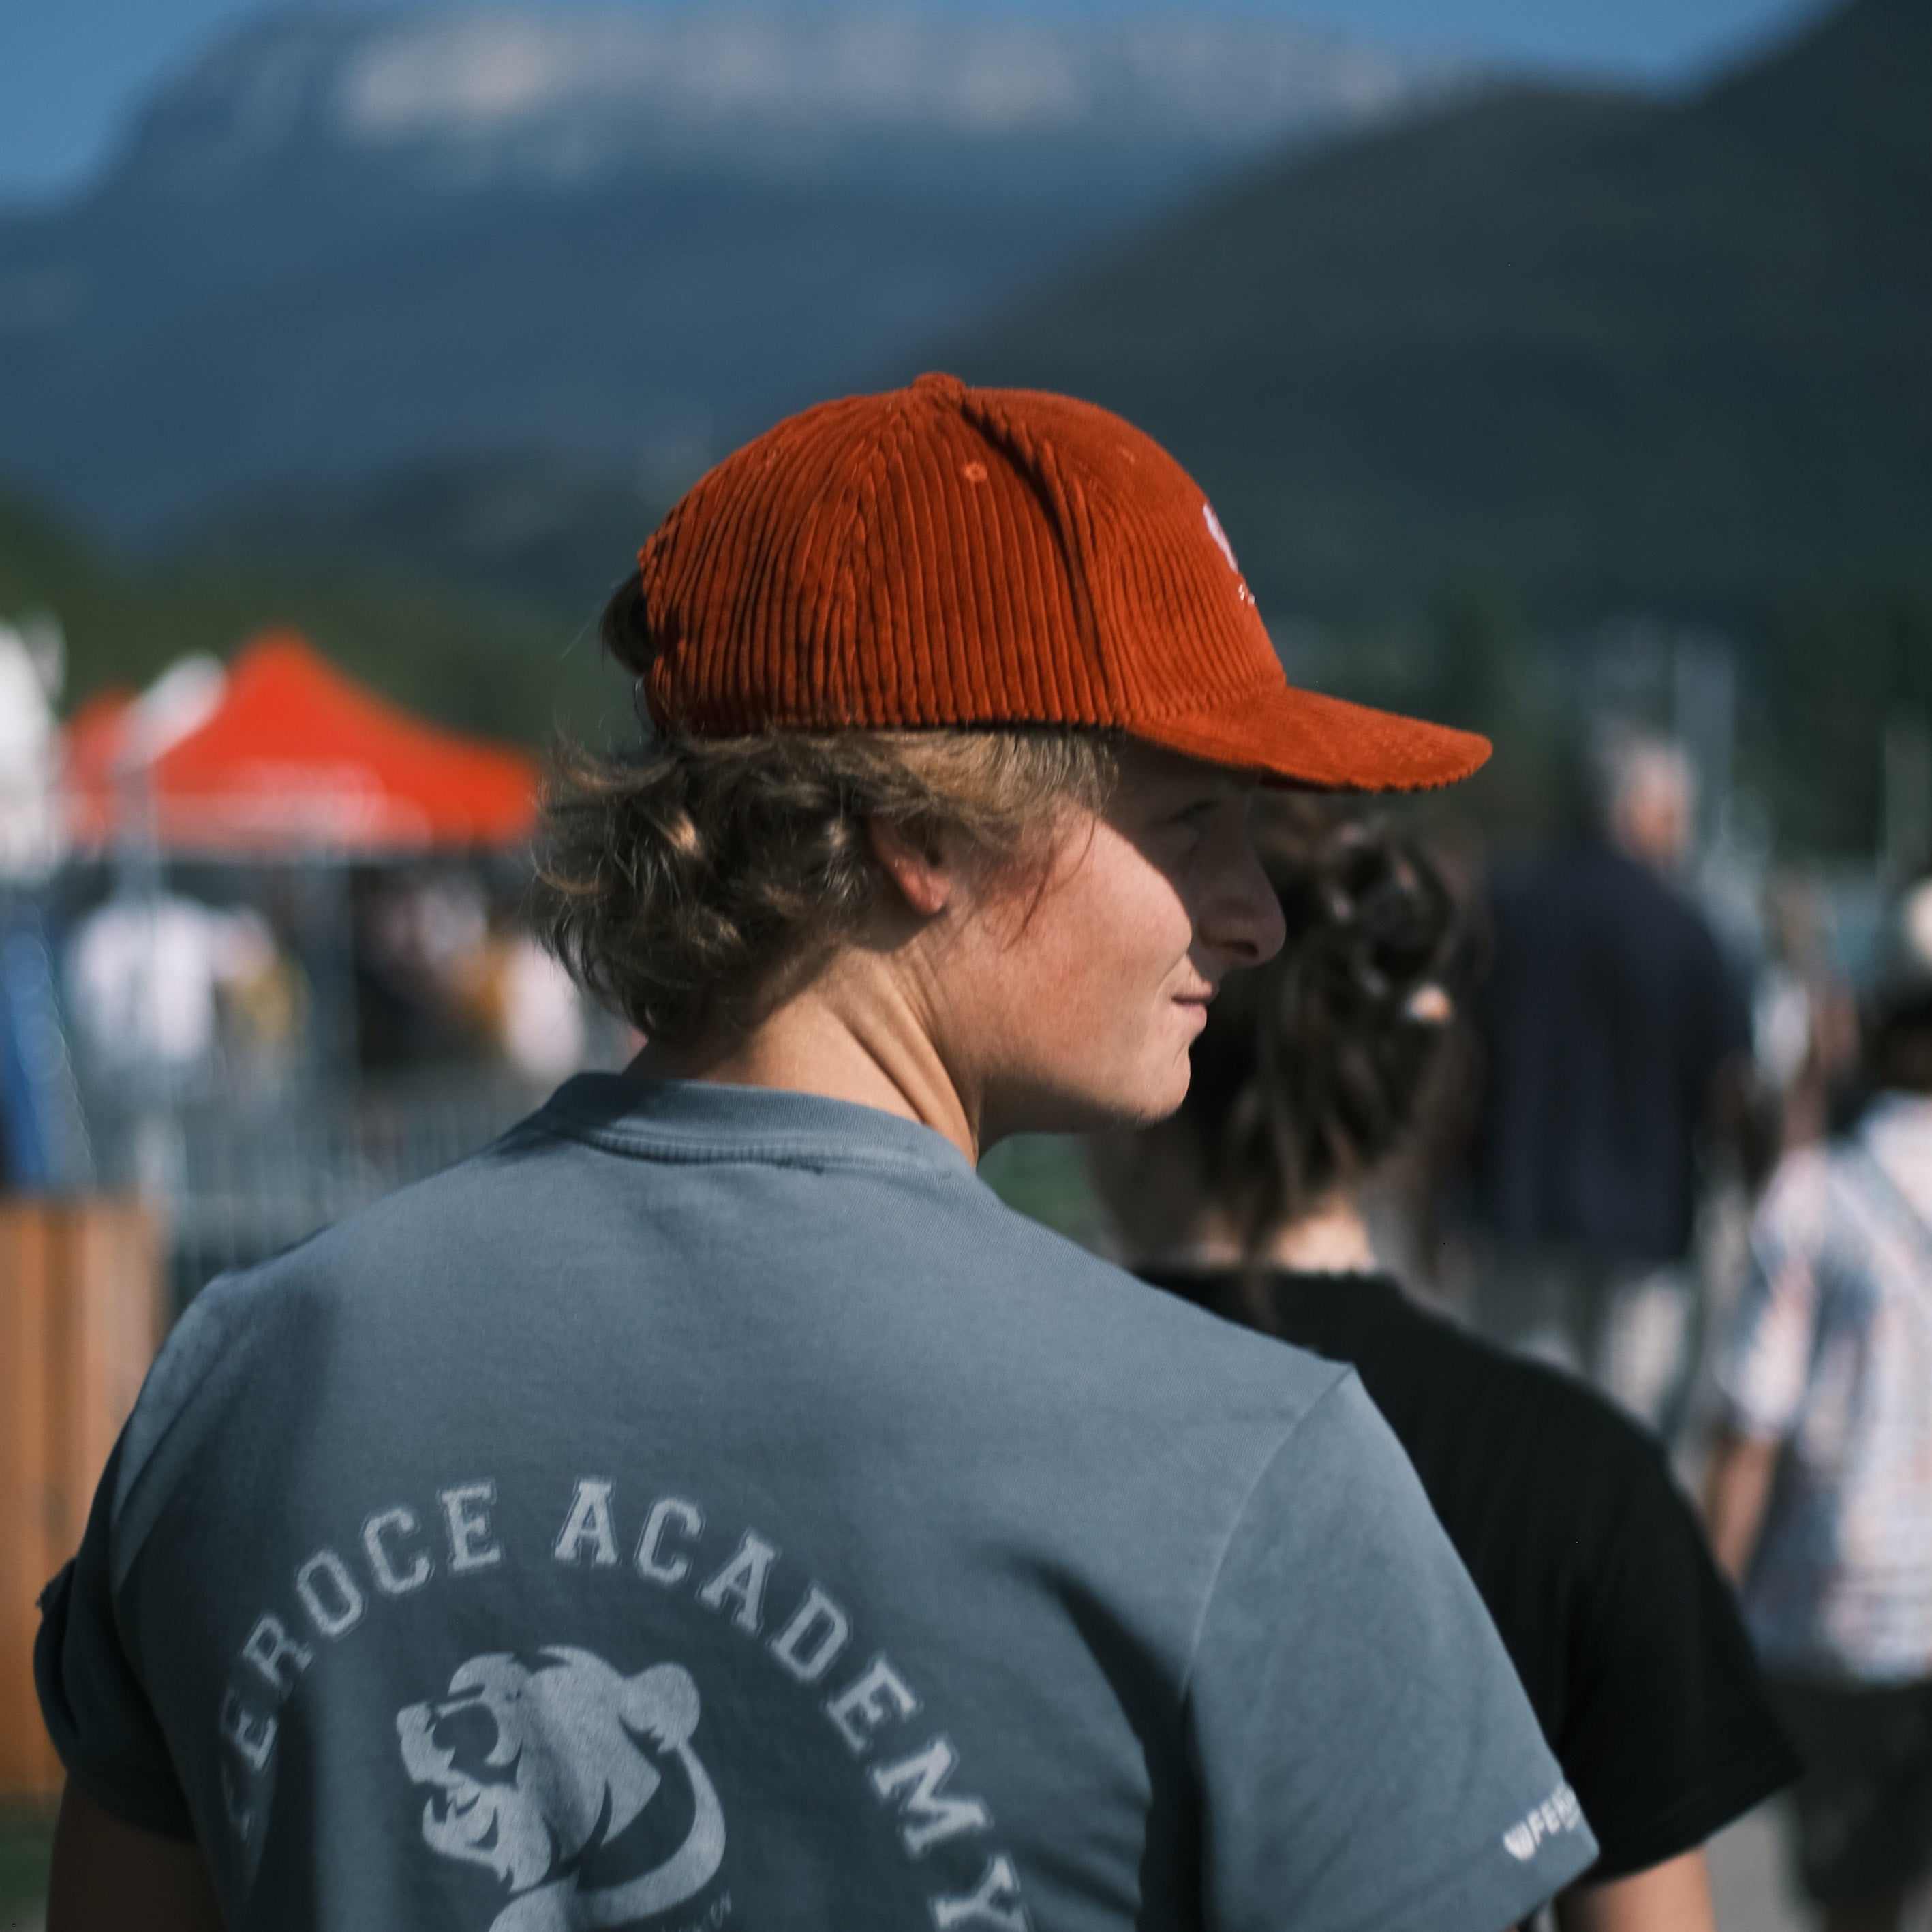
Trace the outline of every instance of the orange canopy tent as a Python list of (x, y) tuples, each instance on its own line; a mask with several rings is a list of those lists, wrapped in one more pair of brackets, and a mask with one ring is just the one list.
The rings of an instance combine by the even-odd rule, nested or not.
[(214, 708), (200, 724), (147, 759), (130, 725), (136, 707), (119, 693), (95, 700), (68, 728), (68, 782), (76, 842), (98, 846), (118, 836), (152, 836), (160, 850), (180, 854), (260, 858), (305, 851), (365, 858), (428, 849), (508, 845), (526, 839), (534, 826), (537, 774), (526, 755), (424, 724), (388, 705), (334, 669), (296, 634), (280, 631), (257, 636), (236, 656)]

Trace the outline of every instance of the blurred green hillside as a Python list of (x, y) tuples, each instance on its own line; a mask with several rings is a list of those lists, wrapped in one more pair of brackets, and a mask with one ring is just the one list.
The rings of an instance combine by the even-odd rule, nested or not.
[(180, 546), (182, 554), (206, 562), (378, 573), (389, 580), (461, 589), (473, 598), (503, 602), (555, 614), (574, 627), (593, 620), (615, 578), (628, 568), (642, 538), (660, 520), (680, 488), (668, 482), (660, 488), (573, 459), (535, 452), (421, 463), (356, 485), (298, 485), (252, 494), (244, 505), (206, 521)]
[(1537, 625), (1493, 583), (1462, 580), (1413, 607), (1371, 620), (1290, 625), (1280, 636), (1291, 678), (1316, 688), (1460, 724), (1491, 736), (1496, 755), (1474, 778), (1426, 804), (1430, 812), (1504, 838), (1544, 838), (1560, 830), (1580, 809), (1582, 741), (1593, 721), (1607, 714), (1669, 732), (1684, 724), (1676, 710), (1681, 652), (1709, 667), (1714, 652), (1732, 674), (1730, 781), (1750, 797), (1755, 836), (1771, 836), (1783, 857), (1869, 862), (1882, 838), (1887, 728), (1904, 716), (1932, 721), (1932, 597), (1916, 591), (1841, 585), (1814, 595), (1785, 594), (1735, 626), (1688, 623), (1640, 609), (1570, 628)]
[[(116, 558), (17, 500), (0, 496), (0, 621), (46, 610), (59, 617), (69, 640), (68, 710), (107, 684), (141, 684), (188, 650), (227, 654), (262, 626), (292, 623), (354, 675), (419, 715), (494, 736), (537, 746), (560, 728), (598, 741), (633, 730), (628, 682), (604, 659), (594, 627), (610, 554), (623, 554), (644, 511), (589, 481), (572, 484), (560, 500), (584, 508), (582, 522), (536, 514), (520, 536), (493, 518), (518, 495), (512, 471), (387, 483), (370, 494), (268, 507), (249, 526), (210, 538), (191, 560), (147, 565)], [(1457, 815), (1506, 834), (1546, 835), (1564, 816), (1576, 726), (1600, 692), (1601, 664), (1630, 656), (1616, 626), (1538, 626), (1496, 583), (1466, 579), (1378, 616), (1289, 623), (1277, 634), (1291, 676), (1321, 688), (1419, 712), (1492, 735), (1497, 758), (1449, 802)], [(1868, 586), (1777, 598), (1734, 633), (1741, 670), (1737, 776), (1771, 804), (1784, 850), (1847, 856), (1871, 850), (1881, 816), (1880, 743), (1887, 718), (1903, 705), (1932, 717), (1932, 596)], [(1627, 663), (1611, 700), (1668, 724), (1669, 663), (1634, 677)]]
[(47, 1813), (20, 1806), (0, 1807), (0, 1926), (24, 1928), (34, 1922), (44, 1907), (46, 1881), (50, 1864), (52, 1819)]
[(0, 496), (0, 620), (46, 610), (59, 620), (68, 645), (67, 710), (110, 684), (142, 685), (183, 653), (208, 650), (226, 658), (254, 632), (270, 625), (292, 625), (353, 675), (402, 705), (452, 726), (526, 743), (541, 743), (558, 726), (599, 736), (628, 722), (629, 689), (603, 662), (594, 631), (594, 604), (578, 620), (536, 604), (436, 583), (431, 577), (332, 562), (250, 562), (236, 557), (146, 565), (115, 557), (16, 497)]

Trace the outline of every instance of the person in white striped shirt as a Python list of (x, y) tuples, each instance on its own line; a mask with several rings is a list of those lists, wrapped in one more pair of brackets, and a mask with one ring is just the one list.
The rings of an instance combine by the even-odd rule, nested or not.
[(1932, 1889), (1932, 878), (1902, 899), (1869, 1048), (1876, 1096), (1853, 1132), (1838, 1142), (1796, 1150), (1774, 1173), (1754, 1218), (1750, 1276), (1718, 1362), (1726, 1423), (1707, 1480), (1707, 1514), (1719, 1561), (1741, 1584), (1747, 1618), (1784, 1717), (1809, 1766), (1796, 1793), (1799, 1864), (1806, 1891), (1825, 1910), (1829, 1932), (1894, 1932)]

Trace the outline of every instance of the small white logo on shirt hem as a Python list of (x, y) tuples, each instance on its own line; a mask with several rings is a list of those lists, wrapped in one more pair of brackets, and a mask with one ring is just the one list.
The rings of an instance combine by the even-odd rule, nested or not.
[(1565, 1782), (1560, 1782), (1548, 1798), (1503, 1834), (1503, 1844), (1511, 1856), (1520, 1862), (1529, 1862), (1544, 1840), (1579, 1828), (1582, 1820), (1581, 1808), (1573, 1789)]

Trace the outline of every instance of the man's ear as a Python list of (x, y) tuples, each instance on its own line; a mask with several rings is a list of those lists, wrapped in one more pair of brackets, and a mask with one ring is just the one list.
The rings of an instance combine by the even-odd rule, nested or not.
[(949, 862), (938, 837), (928, 830), (922, 837), (881, 818), (874, 817), (866, 820), (866, 832), (874, 856), (911, 910), (922, 918), (938, 914), (948, 903), (958, 882), (956, 868)]

